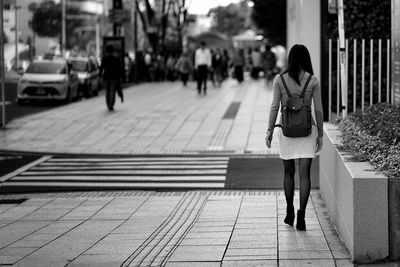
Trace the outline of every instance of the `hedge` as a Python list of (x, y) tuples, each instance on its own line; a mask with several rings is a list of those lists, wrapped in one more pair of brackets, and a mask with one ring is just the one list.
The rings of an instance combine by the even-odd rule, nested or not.
[(367, 161), (371, 163), (375, 170), (383, 173), (391, 178), (400, 178), (400, 109), (394, 107), (387, 103), (379, 103), (367, 108), (364, 112), (357, 112), (350, 115), (338, 124), (343, 134), (342, 139), (343, 144), (342, 149), (349, 152), (353, 155), (353, 159), (359, 161)]

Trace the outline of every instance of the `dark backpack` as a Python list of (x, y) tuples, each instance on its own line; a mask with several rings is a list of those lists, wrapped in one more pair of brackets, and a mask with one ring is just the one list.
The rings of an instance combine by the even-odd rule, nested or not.
[(284, 87), (286, 91), (288, 96), (288, 100), (286, 105), (282, 106), (281, 111), (282, 119), (282, 123), (281, 127), (283, 132), (283, 135), (287, 137), (305, 137), (310, 135), (312, 127), (311, 118), (311, 106), (304, 103), (304, 98), (305, 92), (310, 81), (313, 76), (310, 74), (305, 84), (300, 97), (292, 96), (282, 75), (280, 75), (281, 80)]

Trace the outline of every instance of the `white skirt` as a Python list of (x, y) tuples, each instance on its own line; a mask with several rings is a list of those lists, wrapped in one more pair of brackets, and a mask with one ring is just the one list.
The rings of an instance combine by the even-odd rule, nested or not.
[(317, 127), (313, 125), (312, 132), (309, 136), (305, 137), (290, 138), (283, 135), (281, 128), (277, 129), (278, 133), (277, 134), (279, 141), (279, 154), (280, 158), (285, 160), (303, 158), (315, 158), (316, 154), (316, 140), (318, 135), (317, 131)]

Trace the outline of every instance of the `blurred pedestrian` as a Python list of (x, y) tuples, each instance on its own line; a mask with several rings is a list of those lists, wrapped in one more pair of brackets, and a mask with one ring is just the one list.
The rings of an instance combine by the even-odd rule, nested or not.
[(175, 66), (175, 69), (180, 73), (182, 84), (186, 87), (189, 76), (193, 69), (193, 66), (192, 61), (187, 52), (185, 51), (184, 51), (179, 58)]
[(158, 54), (155, 60), (155, 66), (154, 64), (155, 74), (155, 80), (158, 81), (164, 81), (165, 79), (165, 59), (162, 53)]
[(201, 94), (201, 90), (203, 89), (203, 93), (206, 94), (207, 88), (207, 80), (208, 70), (211, 66), (211, 60), (212, 62), (210, 50), (206, 48), (206, 44), (203, 40), (200, 44), (200, 47), (196, 50), (195, 55), (195, 67), (197, 70), (197, 89), (199, 94)]
[[(282, 74), (276, 77), (273, 84), (273, 98), (271, 106), (266, 137), (266, 144), (268, 148), (271, 148), (274, 127), (280, 106), (282, 112), (290, 100), (303, 94), (304, 98), (302, 100), (303, 106), (310, 108), (312, 101), (314, 105), (315, 119), (311, 118), (312, 129), (310, 135), (303, 137), (288, 137), (283, 134), (282, 129), (278, 131), (279, 147), (279, 156), (283, 160), (284, 170), (284, 189), (287, 206), (284, 223), (293, 226), (295, 216), (295, 212), (293, 204), (294, 198), (295, 183), (294, 179), (295, 173), (295, 160), (298, 159), (299, 163), (300, 193), (300, 205), (297, 215), (297, 221), (296, 228), (302, 231), (306, 230), (305, 213), (310, 193), (311, 184), (310, 179), (310, 171), (312, 160), (322, 148), (323, 143), (322, 139), (323, 135), (323, 113), (320, 84), (318, 80), (313, 74), (313, 70), (310, 55), (308, 49), (303, 45), (296, 44), (291, 49), (289, 53), (288, 64), (287, 70)], [(295, 124), (300, 122), (294, 121)]]
[(223, 57), (221, 52), (219, 48), (218, 47), (212, 56), (212, 61), (213, 79), (213, 84), (216, 86), (221, 86), (222, 80), (222, 71), (223, 65), (222, 67), (223, 61)]
[(117, 90), (121, 90), (120, 93), (121, 100), (123, 103), (123, 97), (122, 92), (121, 81), (123, 69), (121, 67), (121, 63), (119, 58), (114, 55), (114, 50), (113, 46), (109, 45), (106, 48), (106, 55), (103, 56), (99, 70), (99, 74), (103, 79), (106, 85), (106, 103), (109, 110), (112, 111), (114, 110), (115, 98), (115, 94)]
[(262, 59), (261, 54), (258, 48), (255, 48), (251, 53), (251, 63), (252, 61), (251, 76), (252, 78), (257, 80), (259, 77), (260, 72), (262, 71)]
[(235, 77), (239, 83), (242, 83), (244, 79), (243, 75), (245, 63), (244, 49), (240, 49), (236, 51), (234, 56), (233, 59), (234, 73)]
[(228, 76), (229, 71), (230, 59), (228, 52), (229, 51), (225, 49), (223, 50), (222, 65), (222, 75), (223, 79), (226, 79)]
[(274, 77), (275, 73), (274, 71), (276, 64), (277, 60), (275, 55), (271, 50), (271, 46), (269, 45), (265, 45), (265, 50), (262, 54), (262, 63), (264, 70), (265, 77), (267, 82), (272, 81)]
[(176, 58), (175, 54), (170, 54), (167, 59), (166, 64), (166, 76), (167, 80), (171, 81), (175, 81), (176, 79), (176, 71), (175, 67), (177, 59)]
[(144, 70), (145, 80), (149, 82), (153, 81), (153, 58), (151, 50), (150, 49), (145, 53), (144, 58), (145, 69)]

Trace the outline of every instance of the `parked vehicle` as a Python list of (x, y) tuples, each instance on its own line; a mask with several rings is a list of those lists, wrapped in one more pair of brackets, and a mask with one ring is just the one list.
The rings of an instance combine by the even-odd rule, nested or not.
[(95, 95), (97, 95), (101, 87), (100, 85), (100, 81), (98, 76), (99, 72), (99, 66), (94, 58), (80, 57), (71, 57), (66, 60), (71, 64), (73, 69), (74, 69), (78, 76), (79, 82), (79, 91), (83, 96), (88, 97)]
[(78, 97), (78, 85), (79, 83), (77, 75), (68, 64), (66, 60), (58, 59), (52, 60), (36, 60), (31, 63), (18, 81), (17, 90), (17, 99), (19, 104), (23, 104), (27, 100), (62, 100), (66, 102), (70, 102), (74, 99)]

